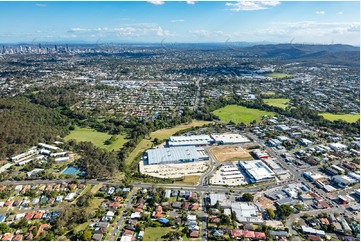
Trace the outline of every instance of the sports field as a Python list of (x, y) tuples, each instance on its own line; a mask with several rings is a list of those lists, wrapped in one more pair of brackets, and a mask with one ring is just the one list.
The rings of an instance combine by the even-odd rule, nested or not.
[(214, 156), (218, 161), (225, 162), (243, 160), (251, 160), (253, 159), (248, 150), (243, 149), (242, 147), (236, 146), (221, 146), (219, 147), (215, 147), (210, 150)]
[(264, 111), (256, 109), (247, 108), (242, 106), (234, 105), (229, 105), (223, 108), (211, 112), (220, 118), (222, 122), (226, 122), (227, 123), (231, 121), (232, 121), (237, 124), (242, 122), (246, 124), (248, 124), (255, 120), (260, 123), (262, 116), (266, 115), (274, 117), (275, 113), (271, 112)]
[(340, 120), (338, 119), (351, 123), (355, 122), (360, 119), (360, 114), (339, 114), (323, 113), (318, 114), (322, 116), (326, 119), (331, 121)]
[(290, 78), (291, 78), (294, 76), (284, 73), (275, 72), (273, 73), (266, 74), (266, 76), (277, 79)]
[(268, 105), (271, 106), (278, 107), (284, 109), (287, 107), (290, 100), (291, 99), (263, 99), (263, 102)]
[(96, 131), (96, 130), (90, 128), (86, 128), (76, 127), (75, 130), (72, 130), (69, 135), (68, 135), (63, 139), (66, 141), (71, 140), (69, 139), (74, 139), (78, 142), (83, 141), (87, 141), (91, 142), (98, 147), (103, 148), (104, 148), (110, 151), (114, 149), (114, 150), (118, 150), (123, 147), (123, 145), (129, 140), (125, 139), (125, 135), (117, 135), (117, 138), (112, 144), (108, 145), (104, 145), (104, 142), (109, 139), (112, 135), (105, 133)]
[(130, 165), (138, 156), (144, 153), (147, 149), (151, 148), (153, 143), (151, 142), (156, 138), (160, 139), (158, 140), (163, 140), (167, 139), (174, 134), (179, 131), (187, 128), (203, 126), (203, 125), (211, 123), (212, 122), (207, 121), (203, 121), (193, 120), (191, 123), (187, 124), (182, 124), (172, 128), (168, 129), (162, 129), (151, 133), (149, 138), (146, 138), (142, 140), (130, 154), (126, 161), (126, 164)]

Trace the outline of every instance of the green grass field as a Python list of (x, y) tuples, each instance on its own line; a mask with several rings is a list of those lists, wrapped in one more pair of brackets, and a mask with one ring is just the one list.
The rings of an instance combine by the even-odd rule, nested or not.
[(256, 109), (247, 108), (242, 106), (234, 105), (229, 105), (225, 107), (214, 111), (213, 110), (213, 114), (214, 114), (220, 118), (222, 122), (226, 122), (227, 123), (231, 121), (232, 121), (237, 124), (242, 122), (246, 124), (248, 124), (254, 120), (258, 121), (257, 122), (261, 121), (262, 116), (266, 115), (274, 117), (275, 113), (271, 112), (264, 111)]
[(74, 139), (79, 142), (82, 141), (87, 141), (91, 142), (98, 147), (103, 148), (104, 148), (110, 151), (114, 149), (114, 150), (118, 150), (129, 140), (125, 139), (125, 135), (117, 135), (117, 140), (115, 140), (112, 144), (108, 145), (104, 145), (104, 142), (111, 137), (111, 135), (106, 133), (96, 131), (96, 130), (90, 128), (86, 128), (76, 127), (75, 130), (72, 130), (69, 135), (68, 135), (64, 138), (66, 142), (67, 141), (71, 139)]
[(288, 74), (276, 72), (272, 73), (266, 74), (267, 77), (269, 77), (277, 79), (288, 78), (292, 78), (293, 76)]
[(170, 231), (173, 230), (169, 227), (147, 227), (144, 232), (144, 236), (143, 241), (161, 241), (165, 239), (160, 238), (165, 235)]
[(291, 99), (263, 99), (263, 102), (268, 105), (271, 106), (278, 107), (284, 109), (287, 107), (290, 100)]
[(144, 153), (147, 149), (151, 148), (153, 143), (151, 142), (155, 139), (153, 138), (158, 138), (159, 140), (163, 140), (167, 139), (174, 134), (179, 131), (187, 128), (203, 126), (203, 125), (211, 123), (212, 122), (206, 121), (200, 121), (194, 120), (189, 124), (182, 124), (175, 127), (174, 128), (157, 130), (157, 131), (151, 133), (149, 138), (146, 138), (142, 140), (130, 154), (126, 161), (126, 164), (130, 165), (138, 156)]
[(355, 122), (360, 119), (360, 114), (339, 114), (323, 113), (318, 114), (324, 117), (324, 118), (328, 120), (333, 121), (341, 119), (342, 120), (351, 123)]

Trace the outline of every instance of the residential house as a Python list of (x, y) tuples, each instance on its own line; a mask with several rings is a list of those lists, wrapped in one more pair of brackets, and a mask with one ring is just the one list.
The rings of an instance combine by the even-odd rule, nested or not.
[(13, 237), (13, 234), (11, 233), (5, 233), (1, 239), (3, 241), (11, 241)]
[(266, 234), (263, 232), (254, 232), (255, 236), (255, 239), (260, 240), (266, 240)]
[(36, 212), (36, 213), (33, 218), (34, 219), (41, 219), (43, 216), (44, 212), (40, 211)]
[(172, 207), (176, 209), (181, 209), (182, 207), (182, 202), (178, 201), (176, 201), (172, 203)]
[(241, 239), (239, 238), (243, 237), (243, 230), (236, 229), (232, 229), (231, 232), (231, 238), (237, 239)]
[(26, 213), (24, 217), (26, 220), (31, 220), (33, 218), (34, 214), (32, 213)]
[(99, 233), (100, 234), (93, 234), (92, 239), (92, 240), (97, 241), (101, 241), (103, 237), (103, 234)]
[(23, 239), (23, 235), (22, 234), (19, 234), (15, 235), (12, 239), (12, 241), (22, 241)]
[(195, 230), (190, 232), (189, 237), (194, 238), (198, 238), (199, 236), (199, 231)]
[(245, 235), (242, 235), (246, 238), (251, 239), (255, 238), (255, 232), (253, 231), (244, 230), (243, 233)]

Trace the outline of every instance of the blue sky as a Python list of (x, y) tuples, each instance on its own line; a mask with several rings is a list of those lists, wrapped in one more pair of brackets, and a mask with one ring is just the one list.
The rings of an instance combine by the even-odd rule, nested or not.
[(349, 2), (341, 1), (323, 1), (319, 2), (307, 1), (302, 2), (256, 1), (235, 1), (213, 2), (193, 1), (165, 2), (156, 0), (148, 2), (0, 2), (0, 42), (47, 42), (56, 41), (119, 42), (202, 42), (265, 41), (283, 43), (322, 43), (326, 44), (339, 43), (359, 45), (360, 39), (360, 3), (356, 1)]

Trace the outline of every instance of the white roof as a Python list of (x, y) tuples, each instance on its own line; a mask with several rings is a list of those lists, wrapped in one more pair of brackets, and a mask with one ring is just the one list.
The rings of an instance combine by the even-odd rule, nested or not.
[(258, 180), (274, 178), (275, 176), (274, 172), (263, 162), (260, 160), (253, 160), (251, 161), (240, 161), (239, 164), (245, 168), (243, 169), (246, 169), (248, 173), (252, 175), (254, 179)]
[(332, 143), (328, 145), (330, 146), (329, 147), (333, 148), (334, 149), (345, 149), (348, 147), (346, 145), (339, 143)]
[(70, 158), (68, 157), (59, 157), (54, 159), (56, 163), (57, 162), (66, 161)]
[(204, 145), (209, 144), (212, 140), (212, 138), (208, 135), (194, 135), (190, 136), (171, 136), (168, 140), (168, 145), (171, 146), (181, 146), (189, 145), (187, 146), (196, 145)]
[(46, 144), (42, 143), (39, 143), (39, 146), (50, 149), (55, 150), (59, 149), (58, 148), (58, 147)]
[(197, 216), (195, 215), (188, 214), (187, 216), (187, 220), (196, 220), (197, 218)]
[(150, 165), (155, 164), (169, 163), (176, 162), (174, 163), (181, 162), (187, 162), (194, 161), (198, 160), (198, 154), (197, 150), (195, 146), (188, 146), (186, 147), (173, 147), (167, 148), (151, 149), (147, 151), (148, 160), (148, 164)]
[(131, 242), (132, 240), (132, 235), (124, 235), (122, 236), (120, 241), (125, 242)]
[(141, 217), (140, 212), (135, 212), (131, 214), (131, 218), (140, 218)]
[(64, 200), (72, 200), (76, 195), (76, 193), (71, 193), (67, 194), (67, 195)]
[(230, 144), (231, 143), (244, 143), (249, 142), (251, 141), (247, 138), (239, 134), (231, 133), (226, 133), (222, 134), (212, 134), (211, 137), (218, 143)]
[(232, 202), (231, 206), (232, 210), (232, 211), (236, 213), (237, 220), (240, 222), (246, 222), (261, 223), (263, 222), (262, 218), (257, 215), (258, 210), (257, 206), (253, 203), (237, 202)]

